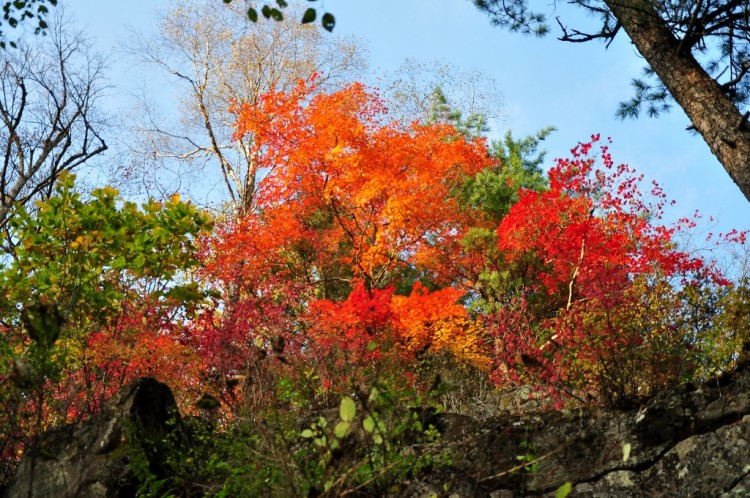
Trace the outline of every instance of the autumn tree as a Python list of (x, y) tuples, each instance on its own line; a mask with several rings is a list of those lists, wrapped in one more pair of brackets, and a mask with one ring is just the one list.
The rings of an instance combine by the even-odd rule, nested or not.
[(33, 200), (46, 198), (52, 194), (56, 179), (64, 172), (80, 168), (107, 149), (102, 133), (106, 120), (98, 106), (103, 88), (103, 61), (91, 51), (90, 43), (83, 33), (74, 30), (61, 13), (57, 13), (46, 36), (34, 37), (19, 44), (18, 48), (2, 51), (2, 67), (0, 71), (0, 137), (4, 151), (0, 165), (0, 230), (6, 230), (12, 206), (16, 203), (27, 205)]
[(63, 172), (48, 200), (38, 202), (33, 213), (18, 205), (9, 223), (10, 236), (16, 242), (11, 260), (5, 261), (0, 273), (3, 292), (0, 298), (0, 426), (7, 437), (0, 441), (1, 465), (12, 465), (28, 438), (53, 424), (65, 423), (96, 412), (103, 402), (126, 382), (143, 375), (156, 376), (178, 388), (190, 385), (189, 368), (198, 363), (186, 361), (189, 351), (179, 344), (180, 324), (205, 296), (195, 284), (186, 279), (186, 272), (197, 265), (193, 243), (199, 232), (210, 227), (210, 219), (192, 205), (174, 198), (164, 203), (150, 201), (142, 206), (123, 201), (111, 186), (93, 190), (87, 200), (74, 190), (74, 175)]
[[(221, 6), (205, 2), (178, 2), (160, 18), (160, 33), (150, 40), (139, 36), (129, 50), (138, 59), (159, 71), (177, 85), (180, 120), (161, 119), (156, 110), (156, 104), (146, 101), (141, 104), (135, 153), (149, 164), (144, 173), (156, 169), (156, 184), (166, 196), (196, 177), (200, 178), (199, 187), (189, 189), (194, 198), (212, 197), (213, 201), (228, 202), (233, 212), (242, 213), (253, 210), (259, 172), (258, 160), (253, 155), (255, 137), (248, 133), (232, 141), (234, 117), (229, 113), (229, 101), (256, 103), (262, 94), (271, 90), (290, 90), (299, 79), (306, 79), (316, 73), (321, 88), (332, 89), (357, 76), (365, 66), (361, 48), (353, 40), (322, 33), (317, 25), (301, 25), (296, 21), (250, 23), (243, 1)], [(222, 193), (208, 196), (205, 191), (216, 188)], [(167, 176), (173, 170), (175, 177)]]
[[(567, 25), (563, 19), (555, 18), (561, 30), (560, 40), (577, 43), (600, 40), (608, 44), (623, 30), (647, 62), (646, 80), (634, 79), (635, 97), (621, 105), (618, 114), (623, 117), (636, 117), (644, 106), (650, 115), (656, 115), (667, 108), (668, 99), (674, 99), (691, 121), (691, 128), (698, 132), (746, 197), (750, 199), (750, 169), (747, 165), (750, 154), (750, 128), (744, 107), (748, 97), (748, 32), (748, 7), (742, 2), (725, 1), (714, 3), (701, 1), (649, 2), (645, 0), (593, 2), (578, 0), (572, 2), (599, 20), (598, 27), (592, 30)], [(494, 24), (513, 31), (542, 36), (550, 31), (545, 13), (531, 9), (527, 0), (473, 0), (474, 5), (487, 14)]]
[[(230, 291), (225, 295), (225, 308), (214, 325), (225, 331), (218, 333), (204, 326), (199, 333), (217, 347), (221, 337), (232, 337), (234, 347), (250, 346), (244, 357), (256, 356), (255, 347), (272, 352), (274, 337), (284, 336), (288, 353), (318, 351), (312, 344), (351, 348), (348, 362), (367, 361), (369, 340), (390, 342), (406, 356), (429, 350), (431, 346), (464, 352), (458, 337), (466, 337), (466, 351), (479, 355), (478, 332), (459, 302), (463, 290), (439, 290), (453, 285), (454, 277), (441, 266), (459, 246), (470, 212), (462, 209), (453, 193), (466, 178), (493, 164), (482, 138), (469, 140), (450, 124), (413, 124), (406, 130), (401, 122), (385, 122), (386, 110), (381, 100), (359, 83), (331, 93), (315, 93), (314, 83), (301, 82), (290, 92), (273, 91), (263, 95), (257, 104), (236, 104), (238, 138), (252, 133), (259, 163), (266, 173), (256, 192), (256, 211), (220, 224), (205, 251), (205, 277)], [(227, 368), (244, 364), (244, 360), (223, 361)]]
[(400, 130), (400, 124), (383, 124), (378, 121), (384, 105), (361, 85), (355, 84), (342, 91), (312, 99), (306, 106), (302, 99), (308, 98), (312, 87), (302, 84), (289, 94), (274, 92), (266, 94), (260, 106), (241, 105), (238, 109), (238, 135), (250, 133), (259, 139), (258, 151), (262, 154), (264, 167), (269, 172), (260, 189), (259, 207), (265, 213), (278, 212), (296, 224), (299, 234), (308, 228), (310, 216), (329, 221), (315, 238), (305, 237), (308, 243), (323, 243), (320, 247), (332, 253), (343, 247), (352, 275), (363, 280), (368, 288), (380, 287), (386, 282), (391, 271), (408, 260), (428, 262), (428, 258), (421, 254), (450, 244), (461, 236), (452, 228), (458, 226), (461, 213), (450, 194), (465, 178), (483, 169), (493, 161), (486, 153), (482, 140), (468, 141), (451, 126), (413, 124), (409, 130)]
[[(548, 387), (550, 395), (572, 395), (585, 403), (593, 400), (610, 405), (625, 405), (653, 391), (699, 377), (700, 346), (710, 334), (710, 327), (698, 326), (686, 317), (695, 304), (695, 295), (720, 296), (731, 285), (712, 264), (676, 248), (674, 241), (681, 227), (666, 227), (657, 223), (668, 200), (657, 184), (644, 189), (641, 177), (628, 165), (615, 165), (606, 145), (601, 147), (598, 166), (596, 150), (597, 136), (573, 149), (573, 158), (558, 160), (549, 173), (549, 189), (541, 191), (523, 190), (497, 229), (499, 251), (515, 273), (515, 287), (491, 319), (498, 364), (494, 376), (499, 381), (523, 382), (533, 379)], [(701, 311), (700, 316), (709, 321), (715, 311)]]

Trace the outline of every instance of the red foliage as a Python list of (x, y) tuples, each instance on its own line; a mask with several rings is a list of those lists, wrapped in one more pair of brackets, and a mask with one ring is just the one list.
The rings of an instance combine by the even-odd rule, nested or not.
[(590, 142), (581, 144), (572, 150), (572, 159), (559, 159), (549, 173), (550, 190), (542, 192), (524, 191), (498, 229), (498, 244), (507, 261), (512, 262), (532, 256), (537, 263), (525, 277), (525, 295), (549, 295), (556, 305), (552, 312), (541, 316), (528, 309), (526, 297), (517, 298), (514, 305), (507, 306), (494, 317), (491, 327), (496, 346), (496, 368), (493, 374), (496, 383), (519, 381), (522, 373), (525, 381), (542, 382), (559, 395), (563, 391), (579, 390), (601, 392), (601, 372), (627, 349), (640, 346), (649, 331), (622, 327), (628, 316), (628, 308), (638, 308), (635, 282), (645, 291), (644, 282), (668, 281), (683, 286), (699, 278), (720, 286), (728, 283), (719, 272), (699, 259), (676, 249), (673, 239), (677, 229), (657, 224), (667, 199), (657, 184), (652, 186), (648, 203), (640, 188), (642, 178), (626, 165), (615, 165), (605, 145), (600, 147), (601, 169), (591, 151), (600, 138), (595, 135)]
[[(703, 261), (673, 248), (674, 229), (655, 224), (661, 216), (666, 196), (655, 183), (650, 193), (654, 203), (646, 202), (639, 186), (643, 176), (636, 175), (633, 169), (623, 164), (615, 166), (606, 146), (601, 147), (602, 169), (596, 169), (596, 158), (589, 155), (599, 136), (594, 136), (591, 142), (581, 144), (572, 150), (573, 159), (559, 159), (549, 173), (550, 189), (544, 192), (524, 191), (498, 229), (499, 247), (505, 254), (508, 261), (513, 261), (530, 252), (536, 254), (542, 263), (536, 277), (547, 293), (568, 295), (569, 301), (594, 298), (601, 299), (617, 299), (636, 274), (659, 274), (664, 276), (689, 275), (706, 269)], [(724, 282), (716, 272), (710, 274), (718, 282)]]

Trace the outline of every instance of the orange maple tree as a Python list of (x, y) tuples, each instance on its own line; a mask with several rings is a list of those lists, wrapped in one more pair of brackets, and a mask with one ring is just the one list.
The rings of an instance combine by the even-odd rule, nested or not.
[(291, 94), (272, 92), (264, 96), (258, 105), (236, 105), (238, 135), (253, 134), (259, 168), (268, 171), (259, 187), (255, 202), (258, 214), (273, 224), (287, 241), (303, 241), (319, 254), (316, 268), (326, 267), (321, 262), (332, 257), (350, 268), (351, 276), (362, 280), (368, 289), (383, 286), (396, 268), (417, 262), (429, 266), (421, 257), (426, 248), (443, 247), (462, 236), (460, 229), (466, 214), (450, 194), (465, 178), (492, 164), (483, 140), (465, 140), (453, 126), (445, 124), (424, 125), (416, 122), (404, 127), (397, 123), (383, 123), (385, 110), (381, 101), (361, 84), (353, 84), (336, 93), (311, 96), (312, 84), (302, 82)]
[[(471, 221), (471, 213), (460, 205), (452, 192), (466, 179), (494, 163), (482, 139), (467, 140), (452, 125), (386, 122), (386, 109), (376, 94), (357, 82), (333, 94), (312, 94), (315, 82), (302, 82), (291, 92), (269, 92), (255, 105), (235, 103), (238, 136), (252, 135), (258, 172), (263, 172), (250, 213), (222, 223), (204, 247), (204, 275), (227, 291), (224, 311), (216, 319), (216, 327), (233, 329), (212, 335), (206, 327), (202, 337), (227, 337), (237, 333), (255, 346), (270, 348), (272, 338), (282, 335), (289, 346), (300, 345), (300, 331), (309, 331), (308, 337), (323, 343), (336, 337), (338, 342), (364, 351), (369, 340), (392, 330), (403, 354), (437, 345), (479, 358), (480, 338), (477, 330), (458, 301), (462, 293), (449, 287), (456, 279), (439, 262), (452, 257)], [(260, 318), (238, 330), (237, 314)], [(365, 318), (359, 305), (369, 301), (380, 303)], [(444, 289), (429, 293), (418, 281), (425, 281)], [(355, 338), (354, 327), (362, 334)]]

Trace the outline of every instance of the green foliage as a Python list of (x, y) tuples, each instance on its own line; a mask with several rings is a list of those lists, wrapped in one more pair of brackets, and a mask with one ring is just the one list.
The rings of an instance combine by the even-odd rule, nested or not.
[(694, 358), (696, 365), (696, 380), (706, 380), (731, 371), (740, 363), (748, 360), (748, 352), (750, 348), (750, 322), (747, 317), (750, 316), (750, 281), (746, 276), (728, 289), (719, 289), (709, 293), (697, 286), (687, 286), (682, 293), (685, 312), (680, 318), (690, 325), (690, 339), (693, 344)]
[(302, 438), (310, 440), (316, 455), (314, 464), (306, 469), (309, 489), (315, 489), (337, 496), (347, 490), (357, 489), (368, 494), (381, 494), (387, 490), (393, 492), (409, 475), (416, 475), (424, 468), (433, 464), (446, 461), (447, 454), (433, 454), (429, 452), (419, 455), (407, 450), (405, 445), (407, 441), (411, 444), (435, 442), (438, 435), (433, 428), (425, 426), (417, 410), (408, 410), (396, 403), (392, 395), (373, 386), (368, 395), (363, 393), (358, 396), (361, 410), (357, 410), (356, 403), (352, 397), (344, 396), (339, 407), (339, 419), (335, 424), (322, 417), (301, 433)]
[(648, 117), (654, 118), (669, 110), (671, 106), (671, 97), (663, 83), (656, 78), (653, 71), (649, 68), (644, 68), (644, 79), (635, 78), (630, 82), (635, 94), (628, 100), (619, 103), (616, 116), (623, 120), (627, 118), (635, 119), (639, 117), (641, 110), (645, 108)]
[[(544, 161), (546, 152), (540, 149), (541, 144), (556, 128), (549, 126), (532, 135), (519, 139), (514, 138), (511, 131), (506, 132), (503, 141), (493, 141), (490, 150), (492, 155), (499, 160), (497, 166), (485, 169), (473, 177), (467, 179), (454, 194), (465, 208), (477, 212), (477, 219), (483, 221), (468, 229), (462, 241), (463, 249), (469, 253), (480, 254), (485, 261), (485, 265), (476, 276), (475, 281), (478, 299), (472, 299), (471, 304), (475, 310), (486, 312), (505, 303), (523, 287), (522, 277), (530, 268), (539, 264), (532, 254), (521, 260), (510, 263), (505, 260), (498, 248), (496, 228), (517, 201), (520, 190), (545, 191), (548, 187), (547, 179), (541, 167)], [(529, 300), (533, 302), (536, 298), (530, 294)]]
[(542, 13), (529, 10), (527, 0), (473, 0), (474, 4), (481, 10), (486, 11), (489, 15), (493, 16), (493, 23), (514, 32), (541, 37), (546, 35), (549, 31), (549, 27), (547, 23), (546, 16)]
[[(15, 29), (22, 22), (28, 19), (37, 18), (37, 25), (34, 30), (35, 34), (45, 33), (48, 27), (46, 20), (46, 16), (49, 12), (48, 4), (52, 6), (56, 6), (59, 0), (13, 0), (2, 3), (3, 18), (3, 22)], [(14, 48), (18, 45), (13, 41), (6, 41), (4, 32), (0, 29), (0, 48), (5, 49), (9, 46)]]
[[(86, 202), (74, 190), (74, 174), (63, 174), (56, 187), (54, 196), (44, 202), (39, 202), (32, 213), (22, 206), (17, 209), (10, 223), (10, 238), (15, 244), (12, 260), (0, 271), (0, 284), (5, 291), (0, 297), (5, 323), (12, 326), (24, 321), (33, 339), (37, 320), (65, 322), (64, 330), (88, 330), (106, 324), (120, 313), (123, 303), (134, 295), (147, 296), (159, 304), (176, 298), (184, 302), (200, 296), (194, 283), (175, 284), (183, 272), (197, 265), (193, 237), (212, 226), (210, 219), (193, 205), (174, 199), (165, 203), (149, 201), (140, 208), (134, 203), (122, 201), (116, 190), (110, 187), (94, 190)], [(60, 336), (61, 323), (42, 327)]]
[[(338, 417), (308, 412), (294, 414), (275, 409), (256, 414), (253, 420), (241, 420), (228, 430), (220, 430), (196, 419), (187, 419), (188, 425), (183, 431), (176, 431), (155, 446), (161, 452), (163, 465), (158, 474), (148, 465), (148, 456), (155, 450), (137, 441), (131, 451), (131, 466), (141, 482), (139, 496), (157, 497), (186, 496), (199, 489), (207, 496), (339, 496), (356, 491), (360, 495), (376, 496), (397, 493), (403, 482), (430, 466), (448, 463), (447, 455), (440, 450), (425, 450), (418, 452), (407, 448), (413, 445), (437, 442), (438, 434), (433, 428), (425, 426), (417, 411), (395, 404), (391, 394), (373, 387), (370, 392), (357, 400), (349, 396), (342, 396), (338, 409)], [(299, 430), (299, 419), (309, 415), (315, 418), (305, 429)]]
[(503, 141), (492, 141), (491, 154), (500, 161), (497, 167), (486, 169), (465, 182), (459, 195), (464, 204), (485, 213), (495, 222), (499, 222), (508, 212), (511, 206), (518, 201), (518, 192), (522, 189), (541, 191), (547, 188), (547, 180), (541, 167), (547, 151), (540, 150), (541, 143), (556, 129), (550, 126), (541, 130), (534, 135), (518, 139), (513, 138), (511, 131), (506, 132)]
[(530, 473), (534, 473), (538, 470), (537, 464), (537, 460), (536, 451), (533, 444), (526, 440), (521, 442), (521, 449), (526, 450), (523, 454), (516, 456), (516, 460), (523, 464), (523, 471)]
[[(282, 21), (284, 18), (283, 10), (288, 7), (288, 2), (284, 0), (275, 0), (275, 3), (264, 3), (260, 9), (260, 12), (265, 19), (276, 21)], [(335, 26), (335, 18), (333, 14), (326, 12), (321, 17), (321, 26), (327, 31), (332, 32)], [(310, 7), (305, 10), (300, 21), (303, 24), (308, 24), (314, 22), (317, 17), (317, 9)], [(247, 12), (248, 18), (251, 22), (257, 22), (259, 17), (257, 8), (249, 7)], [(233, 0), (223, 0), (224, 4), (229, 4)], [(317, 0), (308, 0), (312, 2)]]
[(572, 482), (566, 482), (558, 488), (555, 492), (555, 498), (565, 498), (571, 493), (572, 489)]
[[(23, 445), (28, 438), (50, 425), (76, 417), (109, 394), (106, 377), (96, 378), (89, 340), (93, 333), (99, 334), (138, 311), (136, 322), (170, 324), (181, 315), (186, 316), (206, 295), (184, 277), (184, 273), (197, 265), (194, 244), (195, 235), (211, 227), (211, 219), (192, 205), (176, 198), (164, 203), (149, 201), (141, 207), (121, 199), (115, 189), (108, 187), (94, 190), (86, 201), (74, 189), (75, 175), (63, 172), (55, 188), (54, 195), (46, 201), (36, 203), (33, 211), (18, 205), (10, 220), (8, 232), (13, 248), (0, 269), (0, 376), (13, 382), (0, 383), (0, 406), (23, 415), (0, 414), (0, 430), (14, 435), (15, 441), (4, 440), (0, 443)], [(98, 385), (99, 392), (85, 391), (90, 384)], [(81, 371), (88, 376), (81, 382)]]

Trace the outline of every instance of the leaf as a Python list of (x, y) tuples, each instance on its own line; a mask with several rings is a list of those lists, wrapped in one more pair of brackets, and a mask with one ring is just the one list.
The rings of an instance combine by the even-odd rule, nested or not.
[(369, 403), (373, 403), (378, 401), (380, 395), (380, 391), (376, 387), (372, 387), (372, 388), (369, 395), (368, 400)]
[(375, 422), (371, 415), (368, 415), (363, 421), (363, 428), (366, 432), (371, 433), (375, 430)]
[(351, 427), (351, 423), (347, 421), (343, 421), (338, 422), (334, 429), (334, 433), (337, 438), (342, 439), (348, 435)]
[(282, 21), (283, 19), (283, 14), (279, 9), (275, 8), (271, 8), (270, 13), (271, 18), (275, 20), (276, 21)]
[(301, 22), (303, 24), (307, 24), (315, 21), (317, 16), (317, 13), (315, 8), (308, 8), (304, 13)]
[(633, 446), (629, 443), (625, 443), (624, 445), (623, 443), (623, 462), (627, 462), (628, 458), (629, 459), (632, 447)]
[(572, 489), (572, 483), (570, 482), (566, 482), (558, 488), (555, 493), (555, 498), (565, 498), (571, 493)]
[(300, 436), (307, 439), (312, 438), (316, 435), (315, 434), (311, 429), (305, 429), (301, 432)]
[(356, 404), (351, 397), (345, 396), (342, 400), (340, 406), (340, 417), (342, 421), (346, 422), (350, 422), (354, 419), (356, 412)]
[(332, 32), (335, 26), (335, 18), (332, 14), (328, 13), (326, 13), (322, 16), (321, 20), (321, 24), (324, 29), (330, 32)]

